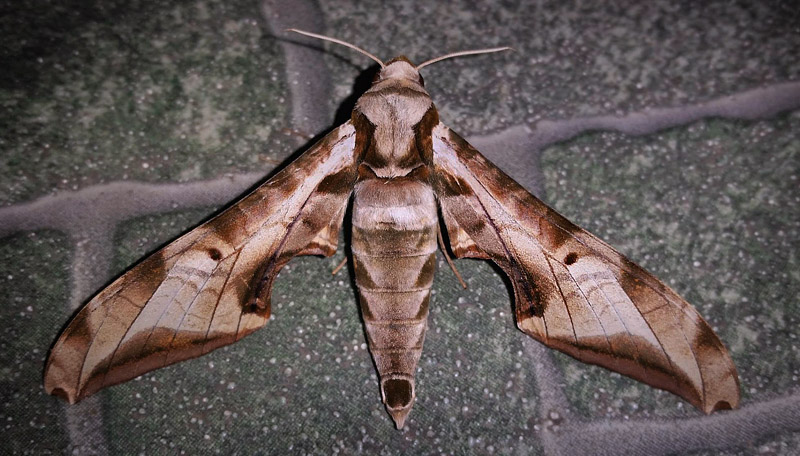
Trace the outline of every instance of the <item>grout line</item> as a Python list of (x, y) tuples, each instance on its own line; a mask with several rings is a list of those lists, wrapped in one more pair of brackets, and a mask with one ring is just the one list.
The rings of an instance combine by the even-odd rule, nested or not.
[(66, 426), (70, 439), (69, 452), (73, 455), (101, 456), (109, 454), (108, 448), (102, 423), (103, 406), (100, 396), (93, 396), (73, 405), (64, 405), (66, 420)]
[[(530, 361), (539, 396), (539, 402), (538, 407), (540, 422), (545, 423), (551, 420), (552, 414), (556, 415), (567, 424), (572, 418), (569, 408), (569, 403), (565, 396), (563, 384), (565, 384), (561, 370), (554, 362), (551, 349), (520, 332), (522, 339), (523, 351)], [(564, 452), (558, 435), (551, 431), (550, 427), (544, 426), (537, 435), (541, 438), (542, 447), (546, 455), (575, 454), (575, 453)]]
[(754, 120), (768, 118), (778, 114), (800, 108), (800, 82), (785, 82), (752, 89), (700, 103), (679, 107), (659, 108), (647, 109), (621, 116), (606, 115), (559, 120), (550, 120), (544, 119), (534, 123), (531, 139), (533, 148), (540, 149), (554, 143), (566, 140), (588, 131), (603, 130), (612, 130), (631, 135), (643, 135), (686, 124), (706, 118), (716, 118)]
[(75, 247), (70, 268), (72, 285), (68, 305), (71, 310), (76, 310), (94, 293), (102, 286), (109, 274), (113, 254), (112, 235), (115, 225), (101, 222), (99, 228), (91, 231), (87, 231), (71, 236), (71, 242)]
[(224, 205), (263, 178), (264, 173), (245, 173), (202, 181), (174, 184), (162, 184), (122, 181), (91, 186), (77, 191), (45, 196), (29, 202), (0, 208), (0, 238), (18, 231), (28, 231), (40, 229), (54, 229), (66, 232), (81, 239), (89, 239), (103, 231), (110, 230), (118, 223), (135, 217), (196, 207)]
[(619, 420), (611, 421), (600, 420), (596, 422), (562, 426), (557, 435), (558, 447), (566, 454), (615, 454), (624, 448), (626, 454), (641, 455), (652, 455), (683, 454), (700, 450), (719, 450), (754, 445), (767, 437), (783, 433), (800, 431), (800, 391), (790, 395), (766, 401), (755, 402), (737, 410), (718, 412), (712, 415), (688, 418), (624, 421)]
[(297, 28), (313, 32), (320, 32), (324, 30), (323, 17), (316, 3), (306, 0), (262, 0), (262, 13), (273, 34), (278, 38), (285, 57), (285, 76), (290, 93), (291, 105), (291, 124), (295, 130), (312, 135), (322, 132), (331, 126), (332, 117), (329, 111), (327, 102), (330, 98), (332, 91), (329, 73), (324, 61), (321, 42), (285, 30), (289, 28)]

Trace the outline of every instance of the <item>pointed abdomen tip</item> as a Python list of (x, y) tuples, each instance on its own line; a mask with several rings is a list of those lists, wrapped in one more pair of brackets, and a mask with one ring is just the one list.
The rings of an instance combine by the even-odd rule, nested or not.
[(384, 402), (388, 411), (392, 417), (396, 425), (397, 429), (402, 429), (413, 404), (414, 398), (414, 392), (413, 385), (409, 380), (400, 378), (387, 379), (382, 384), (382, 389)]
[(411, 409), (410, 407), (404, 409), (398, 410), (388, 410), (393, 419), (395, 423), (398, 430), (403, 428), (406, 419)]

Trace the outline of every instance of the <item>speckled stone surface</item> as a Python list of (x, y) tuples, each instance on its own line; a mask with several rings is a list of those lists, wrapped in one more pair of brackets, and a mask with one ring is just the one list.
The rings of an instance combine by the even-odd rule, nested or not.
[[(796, 454), (800, 432), (800, 350), (798, 343), (800, 276), (800, 12), (792, 2), (646, 2), (616, 6), (587, 2), (262, 1), (113, 2), (0, 3), (0, 259), (2, 389), (0, 393), (1, 454), (692, 454), (705, 455)], [(368, 82), (370, 60), (341, 47), (288, 36), (282, 30), (291, 26), (326, 33), (361, 46), (385, 60), (401, 53), (418, 62), (449, 51), (509, 44), (515, 52), (452, 60), (423, 69), (423, 77), (443, 120), (564, 215), (603, 238), (669, 284), (697, 307), (729, 348), (742, 378), (742, 408), (706, 417), (677, 397), (544, 348), (513, 327), (513, 305), (503, 278), (486, 262), (457, 262), (470, 288), (462, 291), (441, 257), (432, 297), (430, 325), (417, 375), (418, 400), (404, 430), (396, 430), (382, 404), (349, 273), (330, 274), (345, 252), (328, 259), (296, 258), (282, 271), (273, 291), (273, 319), (262, 331), (201, 358), (158, 370), (70, 406), (44, 394), (40, 379), (47, 350), (76, 307), (143, 256), (213, 214), (341, 119)]]

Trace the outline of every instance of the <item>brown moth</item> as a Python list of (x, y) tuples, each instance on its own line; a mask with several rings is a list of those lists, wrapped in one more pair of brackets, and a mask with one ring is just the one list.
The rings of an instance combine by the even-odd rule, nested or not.
[(46, 391), (74, 403), (101, 389), (234, 342), (263, 326), (270, 318), (270, 297), (274, 276), (296, 255), (333, 255), (347, 206), (352, 197), (352, 259), (369, 348), (379, 374), (382, 399), (398, 428), (402, 428), (415, 399), (415, 371), (423, 347), (440, 223), (444, 222), (450, 249), (456, 257), (492, 260), (508, 275), (514, 290), (516, 324), (528, 336), (585, 362), (599, 365), (678, 395), (706, 413), (739, 406), (739, 384), (735, 367), (724, 345), (696, 310), (666, 285), (591, 234), (571, 223), (520, 186), (441, 122), (419, 72), (421, 67), (450, 56), (501, 50), (468, 51), (444, 56), (415, 66), (403, 56), (384, 63), (364, 51), (334, 39), (307, 34), (353, 47), (380, 63), (381, 69), (370, 89), (360, 97), (350, 118), (258, 189), (210, 221), (194, 229), (132, 268), (85, 305), (56, 340), (46, 363), (44, 382)]

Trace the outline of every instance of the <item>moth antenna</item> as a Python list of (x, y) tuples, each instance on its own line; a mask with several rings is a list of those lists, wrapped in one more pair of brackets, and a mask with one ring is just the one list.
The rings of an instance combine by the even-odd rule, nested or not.
[(493, 48), (474, 50), (468, 50), (451, 53), (426, 61), (415, 67), (417, 71), (423, 67), (440, 61), (449, 58), (470, 55), (499, 52), (509, 50), (514, 50), (510, 47), (496, 47), (498, 48)]
[(336, 43), (347, 47), (357, 51), (365, 55), (375, 61), (379, 64), (381, 68), (385, 68), (385, 64), (379, 59), (372, 54), (354, 45), (344, 41), (323, 35), (313, 33), (292, 28), (285, 31), (298, 33), (304, 35), (311, 37)]

